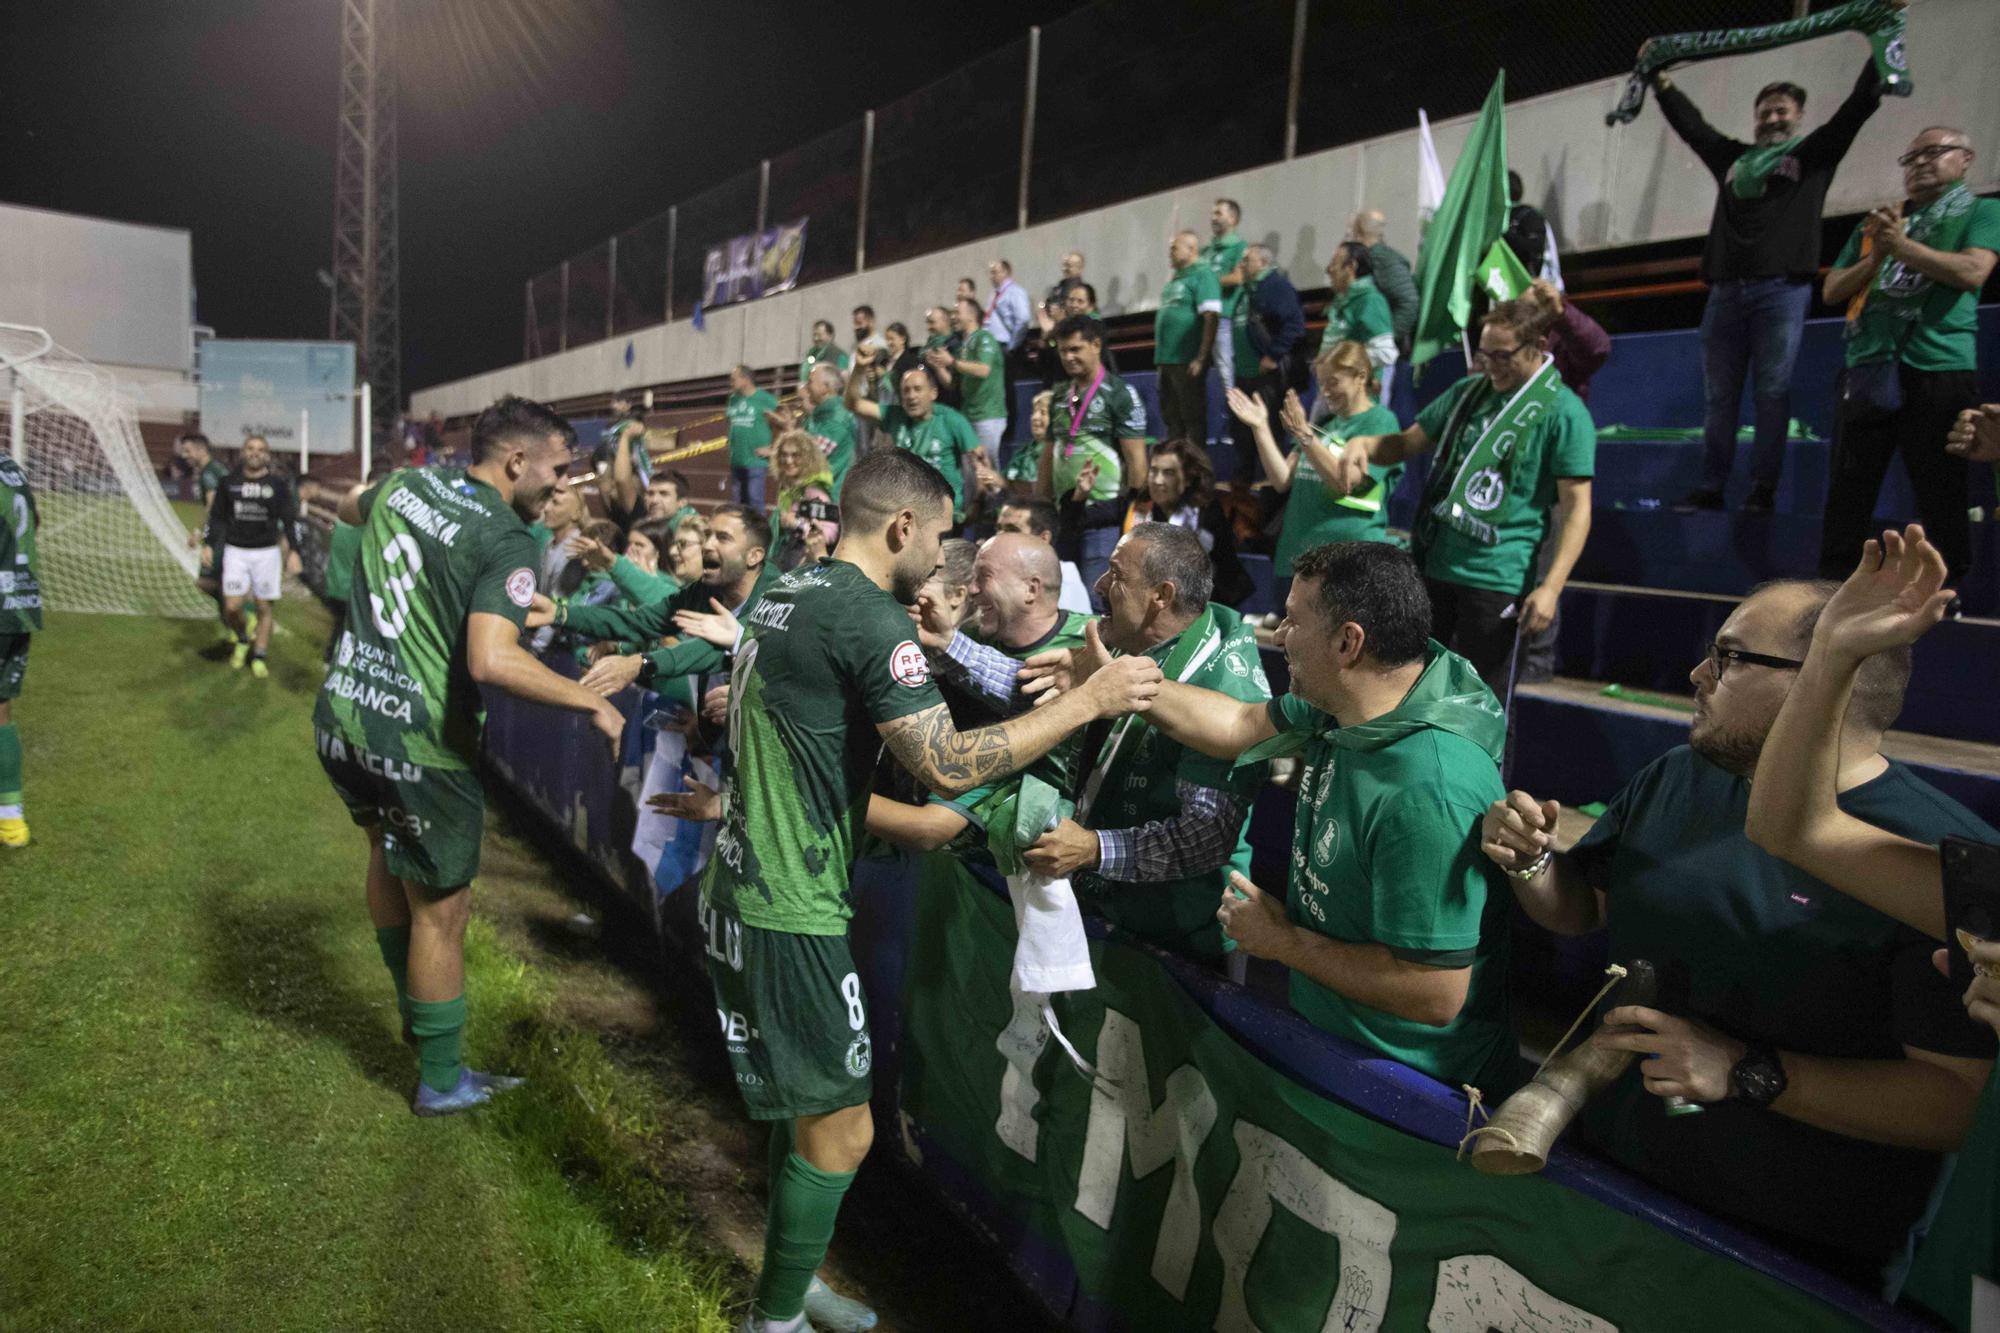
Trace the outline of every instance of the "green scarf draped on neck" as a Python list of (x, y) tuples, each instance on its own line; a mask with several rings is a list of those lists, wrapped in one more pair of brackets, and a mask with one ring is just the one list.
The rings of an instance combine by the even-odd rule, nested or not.
[[(1772, 49), (1840, 31), (1857, 31), (1868, 37), (1876, 72), (1887, 94), (1907, 97), (1913, 90), (1904, 43), (1905, 14), (1886, 0), (1852, 0), (1848, 3), (1803, 18), (1762, 26), (1678, 33), (1654, 37), (1646, 44), (1615, 108), (1606, 115), (1606, 125), (1630, 123), (1643, 107), (1646, 88), (1657, 71), (1675, 64)], [(1746, 198), (1762, 194), (1760, 187)]]

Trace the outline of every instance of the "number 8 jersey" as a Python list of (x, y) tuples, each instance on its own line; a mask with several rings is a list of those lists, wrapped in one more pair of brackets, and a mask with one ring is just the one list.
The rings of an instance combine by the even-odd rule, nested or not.
[(535, 591), (536, 544), (525, 524), (495, 489), (453, 468), (405, 468), (360, 496), (362, 527), (345, 630), (316, 706), (315, 725), (379, 756), (402, 759), (423, 767), (466, 769), (476, 767), (483, 716), (480, 694), (466, 666), (466, 621), (471, 612), (497, 613), (522, 628)]

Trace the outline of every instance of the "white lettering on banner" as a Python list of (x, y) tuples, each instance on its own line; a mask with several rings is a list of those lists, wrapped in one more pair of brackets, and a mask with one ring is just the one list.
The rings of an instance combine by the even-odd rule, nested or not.
[[(1106, 1231), (1110, 1228), (1128, 1149), (1135, 1181), (1172, 1162), (1173, 1181), (1157, 1233), (1152, 1269), (1153, 1278), (1177, 1299), (1183, 1298), (1200, 1239), (1200, 1203), (1191, 1168), (1217, 1118), (1217, 1104), (1204, 1079), (1192, 1065), (1182, 1065), (1167, 1078), (1164, 1103), (1154, 1110), (1139, 1026), (1124, 1015), (1107, 1007), (1095, 1055), (1103, 1079), (1094, 1085), (1075, 1209)], [(1117, 1084), (1117, 1092), (1107, 1090), (1107, 1081)]]
[(1046, 1047), (1050, 1034), (1042, 1019), (1040, 1003), (1018, 991), (1012, 991), (1013, 1015), (994, 1043), (1007, 1062), (1000, 1088), (1000, 1109), (994, 1130), (1004, 1145), (1031, 1163), (1037, 1159), (1039, 1126), (1033, 1113), (1041, 1098), (1032, 1081), (1032, 1069)]
[(1474, 1254), (1443, 1259), (1438, 1266), (1434, 1299), (1426, 1328), (1428, 1333), (1619, 1333), (1616, 1327), (1547, 1293), (1496, 1255)]
[(1240, 1155), (1238, 1171), (1215, 1217), (1211, 1233), (1224, 1264), (1221, 1299), (1214, 1327), (1220, 1333), (1258, 1333), (1245, 1301), (1244, 1279), (1272, 1218), (1274, 1202), (1339, 1242), (1341, 1273), (1321, 1333), (1371, 1333), (1380, 1327), (1386, 1307), (1392, 1273), (1390, 1250), (1398, 1224), (1394, 1212), (1340, 1182), (1293, 1146), (1264, 1128), (1239, 1119), (1232, 1133)]

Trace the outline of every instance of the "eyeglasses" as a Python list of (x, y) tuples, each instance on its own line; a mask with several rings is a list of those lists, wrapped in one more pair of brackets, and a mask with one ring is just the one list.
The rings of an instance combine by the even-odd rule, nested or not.
[(1898, 165), (1905, 168), (1916, 165), (1928, 165), (1953, 152), (1970, 152), (1969, 147), (1962, 145), (1935, 145), (1909, 151), (1897, 159)]
[(1482, 348), (1475, 348), (1472, 353), (1473, 365), (1490, 364), (1504, 361), (1517, 355), (1526, 344), (1504, 349), (1489, 350)]
[(1737, 663), (1780, 670), (1797, 670), (1803, 667), (1803, 661), (1756, 653), (1724, 646), (1712, 641), (1708, 648), (1706, 658), (1715, 682), (1721, 682), (1726, 664)]

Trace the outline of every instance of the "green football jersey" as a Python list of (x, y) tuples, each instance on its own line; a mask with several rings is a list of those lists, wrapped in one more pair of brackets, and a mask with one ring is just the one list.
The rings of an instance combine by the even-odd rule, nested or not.
[(201, 468), (196, 477), (200, 501), (205, 510), (210, 503), (215, 492), (227, 477), (230, 470), (220, 462), (212, 459)]
[(457, 468), (399, 469), (361, 497), (362, 529), (347, 624), (315, 710), (315, 724), (378, 756), (446, 770), (476, 767), (484, 716), (479, 691), (465, 663), (466, 627), (471, 612), (497, 613), (522, 628), (536, 589), (537, 550), (527, 526), (494, 489)]
[(42, 628), (42, 598), (38, 575), (37, 548), (38, 510), (24, 474), (12, 459), (0, 454), (0, 635), (14, 635), (33, 632)]
[(954, 377), (960, 389), (962, 414), (970, 421), (999, 419), (1006, 417), (1006, 394), (1004, 352), (992, 334), (980, 329), (969, 336), (958, 358), (990, 367), (990, 372), (984, 379), (961, 372)]
[(850, 915), (850, 865), (863, 829), (876, 764), (883, 746), (875, 727), (943, 704), (906, 609), (852, 564), (828, 557), (779, 577), (743, 618), (745, 637), (732, 667), (728, 731), (734, 762), (725, 781), (721, 824), (702, 890), (707, 901), (762, 929), (809, 935), (845, 935)]
[(940, 403), (933, 405), (931, 413), (921, 420), (912, 418), (898, 404), (883, 408), (879, 419), (881, 431), (897, 446), (914, 453), (939, 471), (949, 484), (953, 495), (954, 522), (963, 519), (963, 458), (979, 449), (979, 443), (969, 421), (957, 410)]

